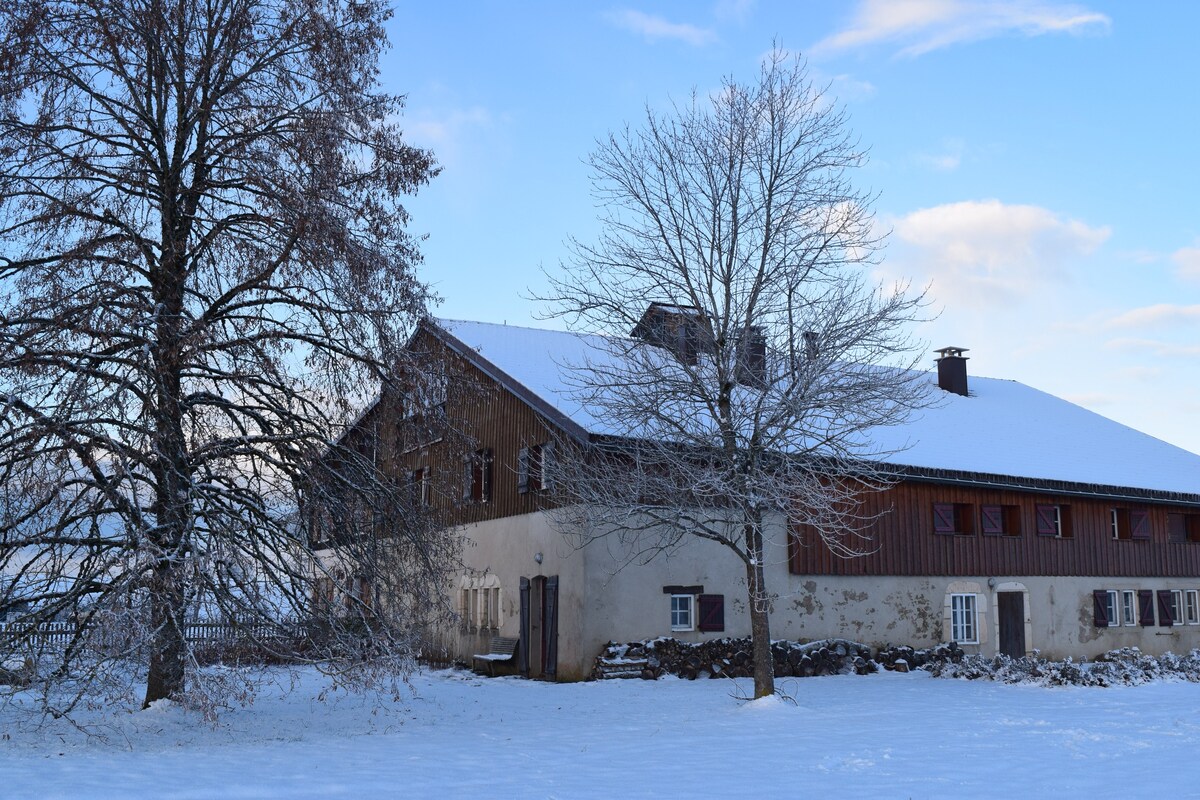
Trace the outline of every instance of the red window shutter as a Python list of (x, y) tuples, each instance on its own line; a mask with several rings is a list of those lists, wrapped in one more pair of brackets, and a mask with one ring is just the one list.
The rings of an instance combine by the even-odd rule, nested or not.
[(1130, 511), (1129, 516), (1133, 539), (1143, 540), (1147, 540), (1151, 539), (1151, 529), (1149, 515), (1147, 511), (1141, 510)]
[(1158, 618), (1158, 625), (1161, 627), (1170, 627), (1173, 623), (1171, 611), (1172, 605), (1172, 593), (1168, 590), (1160, 590), (1157, 592)]
[(1154, 615), (1154, 607), (1153, 592), (1149, 590), (1138, 590), (1139, 614), (1139, 624), (1143, 626), (1153, 626), (1155, 622)]
[(981, 507), (981, 521), (982, 533), (986, 535), (1002, 535), (1004, 532), (1004, 518), (1003, 507), (986, 505)]
[(1057, 513), (1057, 506), (1052, 506), (1040, 505), (1036, 507), (1036, 525), (1038, 535), (1051, 536), (1058, 536)]
[(1107, 619), (1107, 590), (1093, 590), (1093, 599), (1094, 621), (1095, 627), (1107, 627), (1114, 622)]
[(705, 632), (716, 631), (724, 631), (724, 597), (720, 594), (700, 594), (698, 600), (698, 608), (699, 614), (698, 629)]
[(955, 510), (953, 504), (933, 504), (934, 529), (935, 533), (944, 534), (952, 534), (956, 532), (955, 519)]

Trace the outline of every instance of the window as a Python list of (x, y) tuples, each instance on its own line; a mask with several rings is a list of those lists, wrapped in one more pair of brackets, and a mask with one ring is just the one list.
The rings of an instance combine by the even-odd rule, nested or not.
[(1171, 599), (1170, 614), (1173, 625), (1182, 625), (1184, 609), (1183, 594), (1182, 590), (1171, 590)]
[(553, 442), (546, 442), (541, 444), (522, 448), (519, 452), (518, 459), (518, 492), (523, 493), (538, 490), (545, 490), (551, 488), (550, 473), (553, 467)]
[(934, 503), (933, 510), (934, 531), (938, 534), (950, 534), (969, 535), (973, 533), (973, 516), (970, 504), (960, 504)]
[(493, 458), (491, 449), (481, 449), (464, 460), (464, 485), (463, 500), (478, 503), (485, 503), (491, 501), (492, 473)]
[(1200, 543), (1200, 514), (1167, 513), (1167, 519), (1168, 541), (1174, 543)]
[(692, 614), (693, 596), (682, 594), (671, 594), (670, 608), (671, 630), (676, 631), (689, 631), (694, 629)]
[(1005, 505), (982, 505), (981, 510), (981, 532), (985, 535), (995, 535), (1020, 536), (1019, 510), (1017, 506)]
[(1185, 595), (1185, 620), (1186, 624), (1193, 625), (1200, 624), (1200, 593), (1196, 590), (1188, 590)]
[(1132, 626), (1136, 624), (1137, 613), (1136, 608), (1136, 593), (1131, 590), (1126, 590), (1122, 592), (1123, 600), (1123, 612), (1122, 623), (1127, 626)]
[(978, 644), (978, 632), (976, 614), (976, 594), (951, 594), (951, 639), (960, 644)]
[(1110, 523), (1112, 538), (1118, 540), (1149, 540), (1151, 536), (1149, 514), (1143, 510), (1132, 510), (1120, 508), (1112, 508), (1110, 512)]
[(421, 468), (412, 471), (409, 476), (409, 487), (411, 502), (415, 505), (423, 507), (428, 505), (428, 492), (427, 469)]
[(1119, 592), (1111, 590), (1097, 590), (1093, 592), (1094, 608), (1094, 623), (1096, 627), (1115, 627), (1120, 625), (1119, 608)]
[(1039, 505), (1035, 507), (1036, 528), (1039, 536), (1051, 536), (1059, 538), (1071, 538), (1073, 534), (1071, 523), (1070, 507), (1065, 505)]

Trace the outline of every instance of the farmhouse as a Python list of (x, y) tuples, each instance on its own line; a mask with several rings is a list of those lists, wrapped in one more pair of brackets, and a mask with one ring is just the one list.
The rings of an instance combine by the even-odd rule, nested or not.
[[(962, 348), (944, 348), (930, 377), (937, 401), (900, 428), (881, 432), (896, 483), (866, 500), (873, 515), (870, 553), (850, 560), (832, 555), (808, 529), (774, 530), (767, 560), (768, 588), (777, 595), (771, 621), (773, 637), (802, 640), (841, 636), (874, 645), (889, 643), (923, 646), (954, 639), (968, 652), (1090, 657), (1117, 647), (1136, 646), (1153, 653), (1200, 648), (1200, 457), (1018, 382), (970, 376)], [(576, 550), (557, 528), (547, 507), (555, 477), (555, 441), (587, 441), (606, 428), (572, 393), (566, 365), (586, 363), (595, 342), (583, 335), (492, 324), (427, 319), (409, 344), (479, 390), (379, 403), (359, 422), (393, 445), (391, 467), (426, 503), (443, 509), (468, 540), (462, 573), (452, 590), (462, 623), (437, 634), (444, 645), (467, 662), (495, 637), (518, 639), (518, 668), (527, 676), (563, 680), (583, 679), (604, 643), (670, 636), (686, 640), (749, 635), (743, 567), (720, 546), (696, 539), (646, 562), (632, 563), (600, 541)], [(413, 435), (411, 421), (428, 402), (447, 404), (447, 416), (460, 420), (474, 442), (465, 454), (435, 435)]]

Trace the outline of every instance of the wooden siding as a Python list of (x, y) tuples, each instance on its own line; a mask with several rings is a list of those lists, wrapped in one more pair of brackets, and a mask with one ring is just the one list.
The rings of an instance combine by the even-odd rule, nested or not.
[[(449, 524), (469, 523), (533, 512), (544, 507), (546, 494), (536, 488), (522, 494), (518, 489), (518, 456), (521, 448), (550, 441), (552, 437), (545, 420), (527, 404), (424, 331), (414, 344), (414, 348), (423, 349), (446, 366), (449, 384), (446, 396), (446, 419), (461, 435), (447, 435), (417, 448), (404, 441), (406, 420), (395, 413), (389, 415), (386, 402), (376, 407), (380, 418), (376, 422), (383, 433), (384, 467), (402, 481), (415, 469), (428, 469), (430, 506)], [(474, 502), (463, 499), (464, 457), (480, 449), (491, 450), (491, 492), (488, 502)]]
[[(1060, 495), (1049, 495), (905, 481), (886, 491), (865, 496), (864, 512), (882, 514), (869, 529), (876, 549), (865, 556), (847, 559), (835, 556), (807, 529), (793, 531), (789, 569), (796, 574), (845, 575), (1033, 576), (1200, 577), (1200, 543), (1168, 543), (1167, 513), (1196, 513), (1196, 509)], [(1111, 525), (1111, 509), (1147, 510), (1152, 531), (1150, 540), (1113, 540)], [(1019, 536), (981, 534), (980, 505), (1015, 506), (1020, 525)], [(973, 518), (972, 534), (940, 534), (934, 532), (934, 504), (964, 504)], [(1037, 534), (1035, 507), (1041, 505), (1070, 506), (1072, 538), (1059, 538)]]

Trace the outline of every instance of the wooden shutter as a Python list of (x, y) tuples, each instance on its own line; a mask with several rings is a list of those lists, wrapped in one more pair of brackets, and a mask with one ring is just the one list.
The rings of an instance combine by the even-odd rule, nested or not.
[(1137, 592), (1139, 605), (1139, 624), (1142, 626), (1153, 626), (1155, 622), (1154, 615), (1154, 607), (1153, 592), (1150, 590), (1140, 590)]
[(518, 660), (519, 674), (528, 677), (529, 671), (529, 639), (530, 617), (530, 580), (526, 577), (521, 577), (519, 581), (520, 613), (520, 625), (518, 649)]
[(1057, 521), (1058, 517), (1057, 512), (1057, 506), (1040, 505), (1036, 507), (1036, 526), (1038, 535), (1047, 536), (1057, 536), (1059, 533)]
[(559, 576), (551, 576), (546, 579), (544, 595), (543, 636), (543, 650), (544, 656), (543, 675), (552, 679), (556, 677), (557, 657), (557, 627)]
[(1167, 523), (1168, 541), (1171, 543), (1183, 543), (1188, 541), (1188, 536), (1185, 515), (1178, 513), (1167, 513)]
[(713, 632), (724, 631), (724, 597), (720, 594), (700, 594), (698, 600), (698, 630), (705, 632)]
[(1172, 594), (1170, 590), (1159, 590), (1157, 593), (1158, 617), (1158, 625), (1161, 627), (1169, 627), (1173, 625), (1171, 610), (1172, 606)]
[(982, 533), (986, 535), (1002, 535), (1004, 532), (1004, 510), (1002, 506), (985, 505), (981, 507), (981, 523)]
[(1136, 540), (1147, 540), (1151, 539), (1151, 529), (1149, 515), (1147, 511), (1141, 510), (1134, 510), (1129, 512), (1129, 517), (1132, 534), (1132, 538)]
[(530, 452), (528, 447), (523, 447), (519, 449), (518, 458), (518, 480), (517, 484), (518, 492), (523, 494), (529, 492)]
[(474, 457), (465, 457), (463, 463), (463, 479), (462, 500), (465, 502), (473, 499), (474, 476)]
[(1115, 620), (1109, 620), (1107, 616), (1107, 606), (1108, 592), (1105, 590), (1093, 590), (1093, 599), (1094, 623), (1096, 627), (1107, 627), (1115, 622)]
[(955, 519), (955, 510), (953, 504), (933, 504), (934, 529), (935, 533), (942, 534), (952, 534), (956, 532)]

